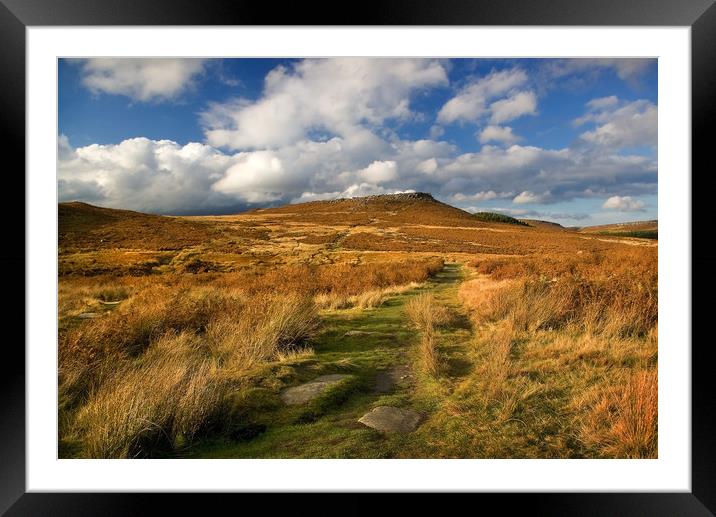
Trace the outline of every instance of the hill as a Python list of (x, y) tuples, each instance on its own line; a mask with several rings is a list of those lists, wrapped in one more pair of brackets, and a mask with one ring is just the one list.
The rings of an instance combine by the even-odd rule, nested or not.
[(58, 233), (60, 250), (75, 249), (106, 249), (117, 248), (151, 250), (175, 250), (200, 243), (212, 237), (217, 232), (209, 226), (201, 222), (185, 220), (180, 218), (147, 214), (126, 210), (103, 208), (80, 202), (68, 202), (58, 204)]
[(486, 223), (503, 223), (516, 224), (514, 219), (499, 214), (479, 215), (470, 213), (437, 200), (430, 193), (412, 193), (392, 194), (309, 202), (278, 207), (252, 210), (251, 213), (265, 215), (275, 215), (288, 220), (327, 224), (339, 224), (383, 226), (395, 224), (412, 224), (483, 227)]
[(658, 239), (658, 220), (649, 220), (647, 221), (639, 221), (584, 227), (579, 229), (579, 233), (585, 233), (616, 236), (653, 239)]
[(536, 227), (544, 229), (563, 230), (567, 230), (568, 229), (558, 223), (548, 221), (533, 219), (519, 219), (519, 221), (529, 226)]

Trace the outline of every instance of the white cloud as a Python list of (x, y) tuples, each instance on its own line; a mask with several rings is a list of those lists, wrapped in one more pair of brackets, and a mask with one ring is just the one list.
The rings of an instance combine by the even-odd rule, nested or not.
[(606, 209), (615, 210), (622, 212), (644, 211), (645, 205), (642, 201), (634, 199), (629, 196), (612, 196), (603, 203), (602, 208)]
[(616, 106), (619, 102), (617, 96), (614, 95), (605, 97), (596, 98), (587, 102), (586, 105), (589, 110), (601, 110), (612, 107)]
[(479, 140), (481, 143), (485, 143), (493, 141), (507, 143), (505, 144), (510, 144), (514, 143), (520, 139), (517, 135), (514, 134), (512, 128), (508, 126), (499, 126), (491, 125), (484, 128), (479, 134)]
[(656, 105), (646, 100), (637, 100), (612, 109), (607, 108), (600, 111), (590, 112), (575, 121), (578, 125), (593, 122), (596, 127), (592, 130), (584, 132), (579, 136), (585, 141), (600, 146), (618, 148), (637, 146), (656, 146), (658, 133), (658, 111)]
[(213, 190), (226, 194), (238, 196), (251, 203), (264, 203), (274, 201), (282, 198), (286, 189), (290, 189), (291, 178), (284, 168), (280, 158), (274, 153), (270, 151), (257, 151), (250, 153), (241, 153), (235, 156), (235, 163), (228, 168), (222, 178), (212, 185)]
[(487, 191), (481, 191), (471, 195), (461, 194), (463, 193), (457, 193), (452, 196), (453, 199), (458, 202), (462, 202), (469, 201), (473, 202), (475, 201), (480, 202), (494, 200), (492, 199), (506, 198), (514, 196), (514, 192), (502, 192), (498, 193), (492, 190)]
[(625, 156), (610, 150), (596, 152), (588, 147), (553, 149), (515, 145), (506, 148), (484, 145), (479, 153), (465, 153), (443, 163), (433, 176), (435, 183), (442, 181), (441, 192), (450, 193), (492, 190), (508, 192), (519, 184), (523, 191), (534, 193), (549, 193), (548, 197), (543, 195), (541, 202), (554, 202), (588, 196), (584, 192), (589, 189), (603, 197), (619, 194), (635, 195), (656, 193), (657, 171), (656, 161), (648, 157), (636, 155)]
[(433, 174), (437, 170), (438, 166), (437, 160), (435, 158), (432, 158), (419, 162), (417, 166), (417, 170), (425, 174)]
[(231, 204), (232, 200), (213, 193), (210, 187), (233, 164), (233, 158), (203, 144), (191, 143), (183, 146), (168, 140), (155, 141), (144, 138), (128, 139), (116, 145), (101, 145), (95, 144), (75, 149), (60, 155), (58, 162), (58, 185), (60, 201), (85, 200), (106, 206), (162, 213), (212, 211)]
[(575, 59), (567, 59), (549, 60), (545, 62), (543, 66), (549, 76), (557, 79), (577, 73), (606, 70), (613, 70), (616, 75), (621, 79), (632, 84), (636, 84), (652, 64), (656, 63), (656, 59), (650, 58), (579, 58)]
[[(461, 206), (497, 199), (514, 198), (514, 202), (550, 203), (581, 197), (637, 196), (656, 193), (656, 162), (644, 156), (624, 156), (608, 149), (601, 152), (581, 148), (547, 149), (531, 146), (513, 145), (507, 148), (484, 145), (478, 153), (460, 153), (449, 143), (424, 140), (388, 142), (361, 134), (348, 138), (335, 137), (323, 142), (305, 140), (273, 150), (268, 149), (230, 154), (204, 144), (192, 143), (183, 146), (169, 140), (130, 139), (115, 145), (93, 145), (73, 149), (65, 139), (61, 139), (58, 167), (60, 201), (77, 199), (108, 206), (160, 213), (224, 213), (256, 206), (285, 203), (290, 201), (413, 191), (426, 191)], [(521, 191), (515, 195), (514, 185), (520, 185)]]
[(204, 59), (147, 58), (91, 58), (77, 61), (81, 68), (81, 83), (93, 93), (103, 93), (126, 96), (138, 101), (160, 101), (175, 98), (191, 86), (195, 77), (203, 71), (205, 63)]
[(430, 129), (429, 134), (432, 139), (436, 139), (441, 137), (444, 133), (445, 131), (443, 127), (439, 125), (432, 125)]
[(490, 100), (505, 95), (527, 82), (528, 76), (523, 70), (516, 68), (507, 70), (494, 71), (478, 80), (469, 84), (460, 90), (457, 95), (448, 101), (440, 110), (437, 118), (440, 123), (447, 124), (459, 121), (477, 122), (481, 118), (490, 112), (487, 104)]
[(447, 74), (438, 60), (411, 59), (333, 58), (303, 60), (290, 67), (277, 67), (266, 76), (262, 98), (255, 101), (236, 99), (227, 103), (215, 103), (201, 116), (207, 140), (212, 145), (231, 149), (274, 148), (288, 145), (306, 138), (311, 130), (321, 130), (346, 138), (369, 127), (379, 127), (388, 119), (407, 119), (414, 115), (410, 108), (410, 96), (415, 90), (447, 84)]
[(368, 182), (375, 184), (388, 182), (394, 180), (398, 177), (396, 162), (394, 161), (373, 161), (370, 165), (359, 172), (360, 176)]
[(534, 93), (530, 91), (521, 91), (507, 98), (492, 103), (490, 107), (491, 115), (490, 121), (494, 123), (503, 123), (520, 117), (526, 115), (532, 115), (536, 114), (537, 99)]
[(550, 196), (549, 192), (542, 194), (536, 194), (530, 191), (523, 191), (513, 199), (513, 203), (518, 204), (541, 203), (547, 200)]
[(611, 59), (600, 59), (594, 60), (596, 64), (600, 66), (611, 67), (615, 69), (617, 76), (626, 81), (634, 81), (641, 77), (655, 60), (651, 59), (634, 59), (615, 58)]
[[(169, 140), (129, 139), (115, 145), (92, 145), (74, 149), (62, 134), (58, 140), (58, 185), (61, 200), (79, 199), (107, 206), (162, 213), (221, 213), (270, 204), (424, 190), (459, 206), (503, 199), (516, 203), (544, 204), (585, 197), (608, 199), (607, 203), (640, 210), (638, 196), (656, 193), (657, 165), (653, 157), (622, 152), (624, 147), (656, 144), (656, 106), (647, 101), (624, 102), (613, 96), (594, 99), (586, 104), (585, 115), (574, 123), (584, 126), (579, 140), (569, 147), (552, 149), (516, 144), (521, 138), (502, 122), (537, 112), (537, 98), (529, 88), (535, 83), (519, 68), (493, 72), (464, 86), (443, 106), (430, 130), (431, 139), (402, 140), (393, 123), (419, 119), (409, 101), (423, 89), (447, 85), (446, 64), (434, 59), (307, 59), (289, 67), (278, 67), (266, 76), (263, 94), (256, 100), (236, 99), (211, 105), (201, 116), (208, 143), (180, 145)], [(157, 78), (157, 59), (144, 68), (132, 60), (83, 60), (83, 74), (99, 78), (93, 90), (120, 93), (139, 100), (166, 100), (180, 95), (204, 68), (199, 60), (163, 60), (179, 63), (178, 68), (167, 65), (168, 76)], [(483, 145), (478, 152), (462, 153), (456, 145), (439, 140), (445, 124), (465, 121), (481, 125), (476, 136)], [(637, 74), (640, 65), (623, 66), (624, 74)], [(507, 210), (529, 211), (517, 206)]]

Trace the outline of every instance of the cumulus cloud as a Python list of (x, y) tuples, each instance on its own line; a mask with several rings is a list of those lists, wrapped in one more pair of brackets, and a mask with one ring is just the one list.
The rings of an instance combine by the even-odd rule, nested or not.
[(428, 175), (433, 173), (437, 170), (438, 166), (437, 160), (435, 158), (432, 158), (419, 162), (416, 167), (418, 171)]
[[(79, 199), (104, 205), (160, 213), (225, 213), (254, 206), (283, 203), (298, 199), (316, 199), (409, 191), (428, 191), (459, 206), (502, 198), (513, 198), (515, 202), (548, 203), (581, 197), (636, 196), (656, 193), (656, 162), (644, 156), (626, 156), (611, 152), (597, 153), (578, 148), (550, 149), (515, 145), (505, 148), (486, 145), (477, 153), (461, 153), (449, 143), (430, 141), (402, 141), (374, 143), (371, 139), (355, 141), (336, 137), (324, 142), (304, 141), (278, 149), (227, 153), (206, 144), (192, 143), (181, 145), (168, 140), (130, 139), (114, 145), (92, 145), (74, 149), (67, 144), (59, 157), (58, 168), (60, 201)], [(512, 190), (516, 184), (522, 186), (519, 195)]]
[(259, 100), (235, 99), (226, 103), (214, 103), (201, 115), (207, 142), (214, 146), (232, 149), (272, 148), (291, 144), (303, 139), (313, 130), (322, 130), (345, 138), (364, 131), (367, 126), (379, 126), (391, 119), (407, 119), (414, 115), (410, 107), (410, 95), (419, 89), (447, 84), (447, 73), (438, 60), (413, 59), (335, 58), (331, 59), (307, 59), (288, 67), (278, 66), (267, 75), (262, 96)]
[(655, 60), (653, 59), (627, 58), (604, 58), (602, 59), (588, 59), (586, 64), (590, 64), (603, 67), (613, 68), (619, 78), (628, 81), (634, 81), (641, 77)]
[(637, 84), (649, 67), (656, 63), (656, 59), (650, 58), (578, 58), (574, 59), (568, 59), (546, 60), (543, 65), (543, 69), (546, 75), (556, 79), (563, 78), (566, 76), (578, 73), (611, 70), (621, 79), (633, 85)]
[(612, 210), (616, 210), (622, 212), (627, 212), (644, 211), (645, 205), (642, 201), (634, 199), (629, 196), (611, 196), (603, 203), (602, 208)]
[[(587, 197), (603, 199), (621, 196), (639, 204), (638, 196), (656, 194), (657, 168), (655, 157), (637, 153), (629, 154), (624, 147), (656, 144), (656, 106), (646, 101), (624, 102), (613, 96), (591, 100), (577, 123), (582, 133), (572, 145), (555, 149), (520, 144), (511, 127), (490, 120), (505, 121), (537, 111), (537, 105), (525, 71), (517, 68), (493, 72), (464, 86), (440, 109), (429, 139), (402, 139), (394, 124), (416, 119), (410, 100), (423, 89), (447, 85), (445, 63), (432, 59), (308, 59), (270, 72), (258, 99), (235, 99), (211, 106), (200, 116), (208, 142), (182, 145), (169, 140), (129, 139), (114, 145), (91, 145), (74, 149), (62, 134), (58, 141), (58, 168), (60, 201), (79, 199), (103, 205), (160, 213), (226, 213), (254, 206), (408, 191), (424, 191), (462, 207), (503, 199), (521, 203), (545, 204)], [(487, 125), (476, 134), (483, 146), (476, 152), (462, 152), (456, 144), (440, 140), (443, 125), (467, 121)]]
[(537, 101), (534, 92), (528, 91), (525, 91), (514, 94), (508, 98), (497, 101), (491, 104), (490, 108), (491, 114), (490, 121), (494, 123), (503, 123), (520, 117), (526, 115), (532, 115), (536, 114)]
[(237, 206), (236, 200), (214, 193), (211, 189), (212, 183), (219, 179), (235, 160), (205, 144), (193, 143), (183, 146), (168, 140), (155, 141), (144, 138), (134, 138), (112, 145), (102, 145), (96, 144), (74, 149), (59, 157), (58, 166), (59, 201), (83, 200), (111, 207), (118, 207), (158, 213), (195, 213), (203, 211), (219, 211)]
[(293, 178), (287, 174), (280, 158), (274, 153), (270, 151), (258, 151), (250, 153), (241, 153), (235, 156), (233, 165), (228, 168), (221, 179), (211, 185), (212, 190), (226, 194), (240, 197), (251, 203), (264, 203), (274, 201), (282, 198), (286, 189), (290, 189)]
[(394, 180), (398, 177), (396, 163), (395, 161), (374, 161), (367, 167), (359, 172), (360, 176), (368, 182), (371, 183), (376, 184), (388, 182)]
[(579, 148), (545, 149), (534, 146), (513, 145), (507, 148), (486, 145), (477, 153), (464, 153), (443, 164), (433, 177), (443, 181), (442, 191), (465, 192), (479, 190), (510, 191), (517, 184), (525, 191), (535, 193), (549, 192), (549, 198), (543, 198), (542, 202), (554, 202), (585, 196), (584, 192), (589, 189), (603, 196), (621, 194), (636, 195), (656, 193), (657, 169), (656, 162), (650, 158), (638, 155), (621, 155), (615, 152), (595, 152), (591, 149)]
[(459, 202), (472, 201), (470, 202), (478, 201), (476, 202), (489, 201), (495, 199), (504, 198), (508, 198), (514, 196), (514, 192), (502, 192), (498, 193), (492, 190), (487, 191), (481, 191), (474, 194), (468, 195), (460, 193), (457, 193), (452, 196), (452, 200)]
[[(464, 87), (439, 110), (437, 119), (439, 123), (448, 124), (460, 121), (477, 122), (492, 111), (494, 117), (495, 110), (493, 106), (497, 104), (497, 112), (501, 113), (498, 118), (506, 114), (512, 113), (516, 110), (498, 102), (488, 105), (489, 101), (512, 92), (517, 96), (522, 94), (514, 90), (527, 82), (528, 76), (524, 70), (517, 68), (506, 70), (494, 71)], [(521, 96), (517, 104), (523, 104), (525, 99)]]
[[(618, 106), (614, 103), (595, 109), (592, 104), (592, 111), (574, 121), (578, 125), (593, 123), (596, 127), (579, 135), (583, 140), (599, 146), (619, 148), (638, 146), (656, 146), (658, 133), (658, 111), (656, 105), (646, 100), (638, 100)], [(597, 99), (598, 102), (604, 99)]]
[(597, 98), (587, 102), (586, 105), (589, 110), (601, 110), (612, 107), (616, 106), (619, 102), (617, 96), (613, 95), (605, 97)]
[(499, 126), (491, 125), (484, 128), (479, 134), (479, 140), (481, 143), (485, 143), (493, 141), (498, 142), (502, 142), (508, 144), (516, 143), (520, 138), (514, 134), (512, 128), (508, 126)]
[(81, 83), (93, 93), (102, 93), (126, 96), (138, 101), (161, 101), (175, 98), (191, 86), (195, 77), (203, 71), (205, 63), (204, 59), (147, 58), (90, 58), (76, 61), (81, 68)]
[(551, 193), (547, 192), (542, 194), (536, 194), (530, 191), (524, 191), (513, 198), (513, 203), (518, 204), (542, 203), (549, 199)]

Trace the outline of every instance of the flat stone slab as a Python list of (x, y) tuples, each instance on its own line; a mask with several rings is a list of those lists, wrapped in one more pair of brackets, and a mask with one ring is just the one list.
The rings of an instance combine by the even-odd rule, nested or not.
[(411, 410), (388, 406), (378, 406), (357, 421), (363, 424), (379, 431), (386, 432), (409, 433), (416, 429), (421, 419), (421, 415), (415, 411)]
[(316, 398), (337, 384), (346, 379), (352, 377), (351, 375), (341, 374), (332, 374), (318, 377), (312, 381), (304, 384), (286, 389), (280, 396), (283, 401), (288, 405), (297, 405), (304, 404)]
[(89, 319), (96, 318), (100, 316), (98, 313), (89, 312), (87, 313), (82, 313), (78, 315), (78, 318), (83, 319)]

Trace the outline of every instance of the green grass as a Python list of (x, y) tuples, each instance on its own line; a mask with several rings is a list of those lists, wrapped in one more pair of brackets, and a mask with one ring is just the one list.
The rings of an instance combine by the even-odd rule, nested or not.
[[(430, 454), (432, 436), (417, 432), (410, 435), (385, 435), (356, 422), (363, 415), (380, 404), (411, 408), (421, 412), (429, 419), (456, 380), (469, 371), (463, 345), (472, 336), (464, 317), (455, 319), (459, 323), (441, 334), (441, 354), (444, 359), (439, 380), (423, 378), (414, 372), (411, 383), (399, 382), (393, 393), (379, 394), (373, 389), (378, 371), (399, 364), (413, 365), (416, 359), (413, 351), (418, 339), (417, 332), (408, 325), (403, 313), (403, 307), (406, 301), (420, 292), (432, 291), (438, 301), (457, 310), (457, 285), (464, 272), (455, 265), (449, 265), (424, 287), (392, 297), (376, 309), (329, 311), (324, 312), (325, 328), (312, 344), (315, 353), (312, 357), (281, 365), (283, 378), (277, 382), (276, 372), (268, 374), (262, 384), (272, 386), (239, 398), (236, 403), (249, 439), (224, 438), (205, 441), (177, 454), (184, 457), (221, 458), (373, 458), (424, 457)], [(354, 376), (310, 404), (303, 406), (284, 406), (277, 397), (281, 390), (329, 373), (346, 373)], [(358, 330), (374, 334), (344, 336), (350, 330)], [(250, 430), (263, 431), (255, 435)]]

